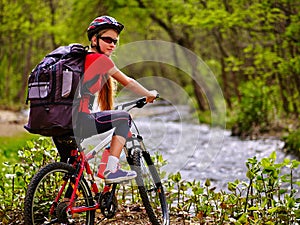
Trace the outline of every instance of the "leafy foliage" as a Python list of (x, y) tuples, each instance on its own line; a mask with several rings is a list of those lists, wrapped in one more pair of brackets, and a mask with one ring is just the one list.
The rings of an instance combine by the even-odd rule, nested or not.
[(27, 187), (31, 179), (38, 170), (43, 166), (52, 161), (58, 161), (58, 155), (56, 150), (53, 146), (51, 139), (42, 137), (37, 140), (33, 141), (28, 141), (26, 147), (19, 151), (20, 163), (3, 163), (0, 173), (0, 213), (2, 220), (2, 224), (22, 224), (23, 219), (22, 219), (24, 204), (24, 200)]
[(300, 155), (300, 129), (294, 131), (283, 137), (283, 139), (285, 142), (285, 146), (288, 151), (291, 152), (295, 153), (296, 155)]
[(300, 199), (296, 196), (299, 189), (300, 182), (294, 179), (294, 172), (300, 165), (300, 161), (286, 159), (280, 163), (276, 163), (276, 154), (274, 151), (269, 157), (261, 159), (259, 162), (256, 157), (248, 159), (246, 165), (248, 169), (247, 174), (248, 182), (237, 180), (228, 183), (228, 193), (224, 191), (216, 192), (215, 187), (211, 187), (211, 183), (208, 179), (202, 186), (199, 181), (187, 182), (182, 180), (180, 173), (170, 175), (168, 182), (168, 190), (171, 192), (169, 200), (171, 204), (172, 211), (189, 218), (202, 224), (234, 224), (238, 225), (243, 224), (299, 224), (300, 218), (300, 209), (299, 211)]
[(236, 105), (237, 112), (237, 118), (234, 120), (237, 124), (237, 129), (239, 129), (234, 132), (240, 136), (245, 137), (253, 135), (257, 135), (264, 132), (268, 131), (272, 120), (271, 114), (272, 110), (272, 95), (274, 92), (271, 87), (265, 86), (263, 82), (260, 78), (256, 78), (256, 87), (249, 83), (246, 83), (240, 87), (240, 92), (242, 96), (247, 96), (246, 98), (242, 98), (239, 104)]
[[(299, 224), (300, 218), (300, 199), (297, 197), (300, 184), (299, 180), (295, 179), (295, 171), (299, 169), (300, 161), (286, 159), (282, 162), (276, 163), (276, 153), (274, 152), (268, 157), (264, 158), (259, 161), (256, 157), (250, 158), (246, 163), (248, 170), (246, 174), (248, 181), (244, 181), (236, 180), (232, 182), (228, 182), (228, 193), (223, 190), (217, 192), (208, 179), (202, 184), (198, 181), (187, 181), (183, 180), (180, 173), (166, 175), (162, 170), (160, 175), (163, 179), (166, 190), (167, 197), (171, 214), (186, 221), (192, 221), (202, 224), (268, 224)], [(1, 224), (22, 224), (22, 210), (27, 186), (33, 176), (39, 168), (51, 162), (58, 160), (58, 155), (49, 138), (40, 138), (33, 142), (29, 141), (26, 147), (19, 151), (19, 156), (22, 162), (16, 164), (4, 163), (0, 173), (0, 206)], [(134, 208), (139, 208), (138, 201), (139, 197), (136, 185), (132, 182), (130, 186), (119, 186), (118, 195), (118, 199), (121, 204), (134, 206)], [(168, 163), (159, 154), (155, 154), (153, 159), (158, 168)], [(121, 209), (126, 211), (126, 207)]]
[[(295, 0), (281, 0), (274, 2), (237, 0), (227, 1), (204, 1), (188, 0), (183, 2), (178, 0), (174, 1), (145, 0), (113, 1), (100, 0), (89, 2), (82, 0), (68, 0), (63, 2), (56, 0), (43, 1), (39, 0), (18, 2), (5, 0), (0, 3), (1, 13), (0, 38), (2, 46), (0, 53), (0, 72), (4, 75), (0, 77), (0, 104), (7, 106), (24, 102), (27, 77), (32, 68), (47, 53), (57, 46), (75, 42), (88, 44), (85, 32), (89, 22), (98, 15), (108, 14), (117, 17), (125, 26), (125, 30), (122, 34), (121, 44), (128, 42), (149, 39), (156, 39), (174, 42), (191, 50), (211, 66), (222, 88), (227, 105), (233, 118), (232, 123), (237, 125), (242, 132), (247, 133), (251, 132), (252, 123), (262, 126), (261, 132), (265, 130), (265, 125), (278, 119), (292, 116), (297, 120), (299, 116), (300, 73), (299, 68), (299, 39), (300, 35), (299, 24), (299, 3)], [(168, 70), (164, 64), (153, 65), (139, 65), (133, 66), (127, 71), (135, 77), (157, 75), (158, 71), (165, 77), (175, 81), (185, 88), (193, 86), (191, 94), (197, 101), (199, 109), (203, 111), (209, 110), (207, 103), (197, 89), (202, 88), (193, 83), (191, 77), (185, 76), (179, 71)], [(251, 112), (243, 110), (248, 102), (252, 103), (247, 108), (253, 107), (254, 113), (249, 116), (244, 127), (240, 120)], [(258, 104), (253, 104), (253, 94), (251, 90), (255, 90), (258, 84), (259, 89)], [(256, 114), (268, 120), (257, 124)], [(261, 87), (266, 87), (267, 91), (262, 91)], [(25, 10), (32, 13), (23, 13)]]

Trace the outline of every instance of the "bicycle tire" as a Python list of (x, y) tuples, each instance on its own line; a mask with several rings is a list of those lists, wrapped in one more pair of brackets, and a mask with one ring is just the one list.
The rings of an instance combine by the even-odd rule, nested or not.
[[(68, 183), (65, 187), (64, 192), (61, 196), (59, 204), (54, 205), (56, 209), (54, 211), (53, 215), (50, 215), (50, 210), (58, 193), (58, 191), (62, 185), (63, 179), (67, 180), (70, 184), (70, 180), (68, 177), (75, 173), (75, 169), (71, 165), (61, 162), (56, 162), (47, 165), (44, 167), (34, 176), (29, 185), (26, 193), (24, 205), (24, 217), (26, 225), (39, 224), (63, 224), (58, 219), (60, 212), (65, 213), (64, 211), (56, 211), (58, 210), (64, 210), (66, 205), (63, 201), (65, 191), (67, 191)], [(81, 177), (78, 187), (78, 196), (74, 204), (78, 205), (91, 206), (94, 204), (91, 191), (85, 179)], [(80, 224), (93, 225), (94, 223), (95, 211), (86, 211), (88, 212), (81, 213), (72, 218), (75, 222), (71, 224)]]
[(139, 193), (149, 218), (150, 222), (154, 225), (169, 225), (170, 221), (169, 220), (169, 214), (168, 207), (164, 190), (163, 186), (156, 168), (153, 162), (149, 153), (145, 151), (134, 151), (133, 155), (133, 159), (131, 168), (137, 173), (136, 182), (138, 186)]

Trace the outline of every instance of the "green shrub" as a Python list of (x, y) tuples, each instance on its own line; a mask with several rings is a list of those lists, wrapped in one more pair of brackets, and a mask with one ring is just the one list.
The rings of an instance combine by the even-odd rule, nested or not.
[(292, 132), (291, 132), (286, 136), (283, 137), (283, 139), (285, 142), (285, 147), (288, 151), (293, 153), (299, 156), (300, 156), (300, 129), (297, 130)]
[(0, 218), (2, 218), (1, 224), (21, 224), (23, 213), (22, 213), (25, 195), (27, 187), (31, 179), (37, 171), (37, 170), (51, 161), (57, 161), (58, 157), (56, 149), (53, 147), (51, 139), (43, 137), (41, 137), (36, 140), (32, 141), (28, 141), (25, 147), (18, 152), (19, 158), (20, 163), (2, 163), (2, 167), (0, 173)]
[[(300, 181), (295, 180), (294, 176), (295, 170), (299, 169), (300, 161), (286, 159), (280, 163), (276, 163), (276, 153), (274, 152), (268, 157), (264, 158), (259, 161), (255, 157), (247, 160), (246, 165), (248, 169), (247, 174), (248, 182), (238, 180), (228, 183), (228, 187), (229, 193), (224, 191), (216, 192), (215, 187), (211, 187), (211, 183), (208, 179), (202, 186), (198, 181), (186, 182), (181, 179), (180, 173), (170, 175), (168, 181), (169, 201), (171, 205), (172, 212), (176, 212), (177, 215), (182, 215), (196, 221), (201, 224), (233, 224), (237, 225), (246, 224), (278, 224), (293, 225), (300, 224), (300, 200), (296, 195), (300, 185)], [(283, 168), (290, 170), (286, 174), (282, 174)]]
[(236, 115), (234, 115), (229, 123), (233, 125), (233, 134), (243, 137), (249, 136), (260, 133), (266, 132), (269, 128), (271, 117), (271, 111), (272, 91), (271, 87), (265, 86), (263, 82), (258, 78), (257, 78), (254, 85), (251, 83), (245, 83), (239, 88), (242, 96), (240, 102), (236, 99), (236, 102), (234, 104), (236, 108)]

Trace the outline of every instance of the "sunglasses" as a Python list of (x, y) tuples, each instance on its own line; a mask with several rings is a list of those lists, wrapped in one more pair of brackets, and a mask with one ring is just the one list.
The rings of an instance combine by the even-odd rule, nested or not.
[(114, 43), (114, 45), (116, 45), (118, 41), (118, 39), (114, 39), (110, 37), (99, 37), (100, 39), (104, 41), (104, 42), (109, 44)]

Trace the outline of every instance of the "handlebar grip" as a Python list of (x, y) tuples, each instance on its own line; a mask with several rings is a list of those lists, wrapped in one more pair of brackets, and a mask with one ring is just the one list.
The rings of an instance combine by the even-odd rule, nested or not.
[[(145, 106), (147, 103), (146, 99), (148, 98), (145, 97), (143, 97), (141, 98), (130, 102), (124, 103), (115, 107), (115, 110), (123, 110), (127, 107), (132, 106), (137, 108), (141, 108)], [(157, 94), (156, 99), (160, 97), (159, 94)]]

